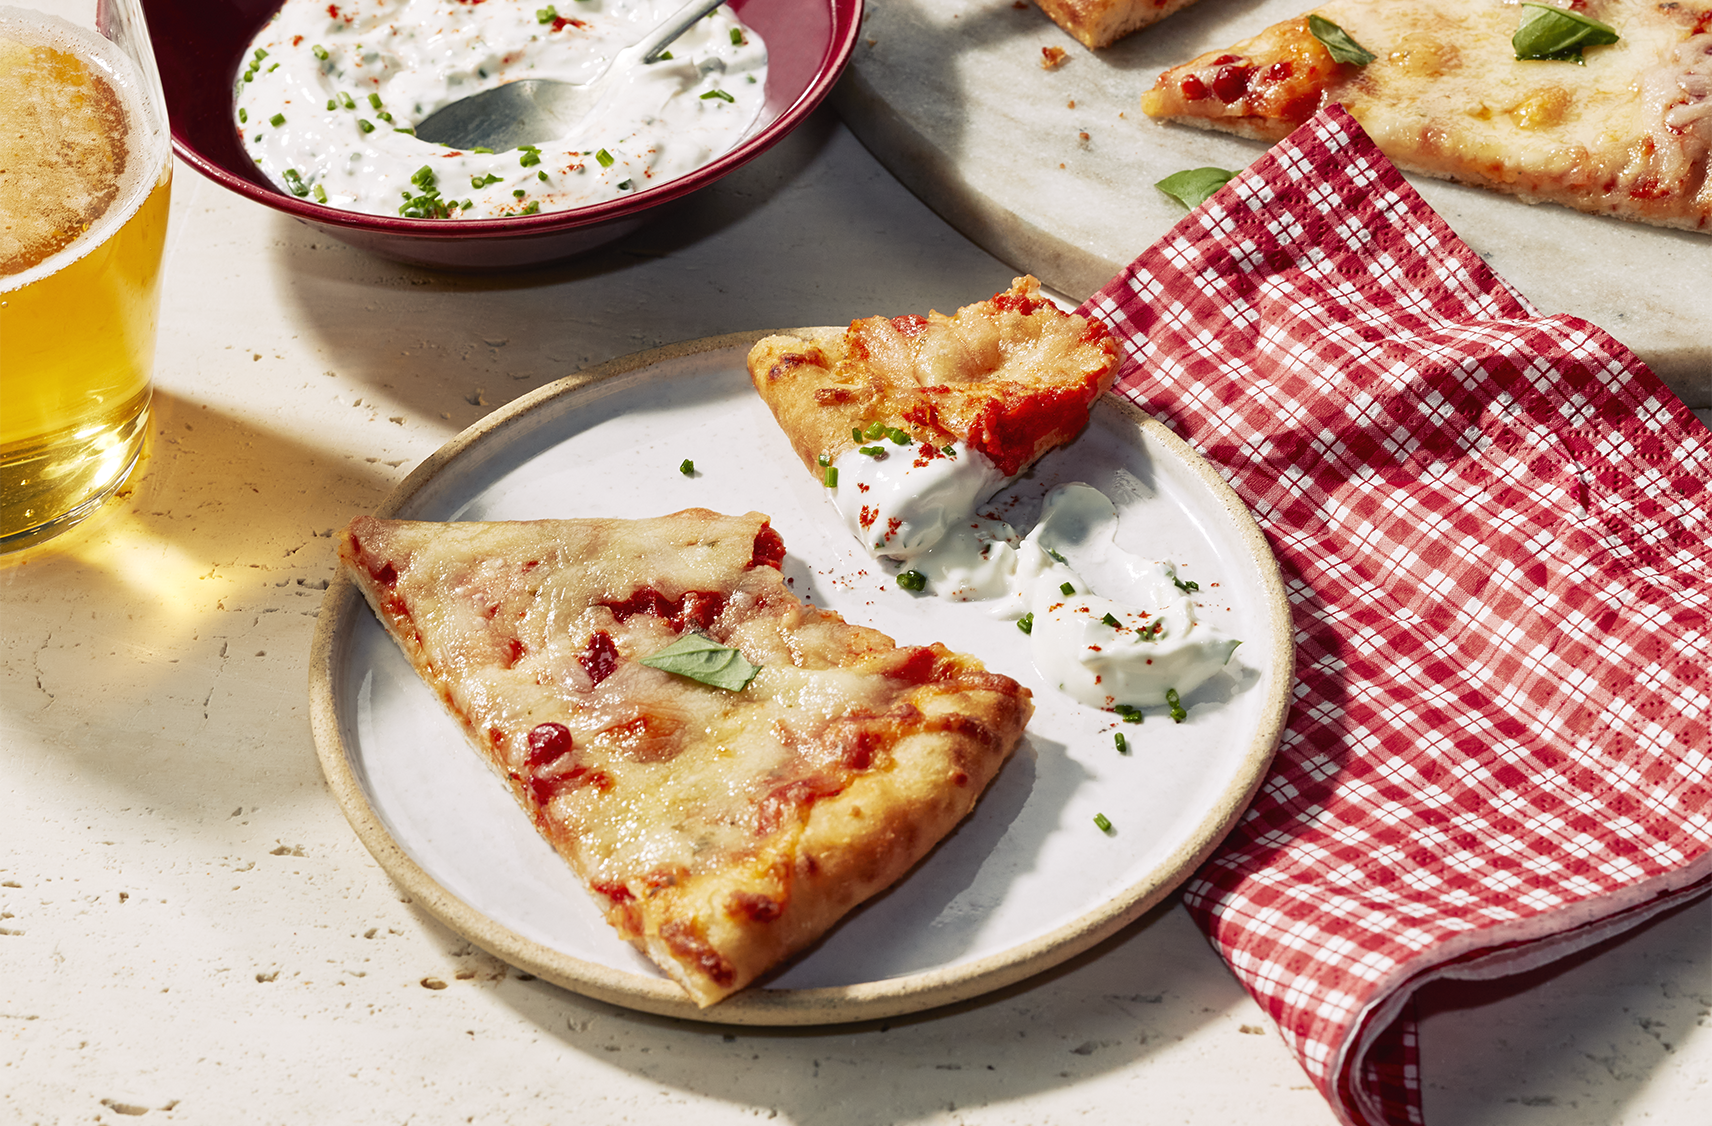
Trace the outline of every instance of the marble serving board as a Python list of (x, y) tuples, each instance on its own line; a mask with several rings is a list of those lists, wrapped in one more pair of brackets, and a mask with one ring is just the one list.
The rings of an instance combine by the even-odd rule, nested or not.
[[(1183, 217), (1185, 209), (1152, 186), (1173, 171), (1209, 165), (1240, 170), (1266, 150), (1257, 142), (1153, 121), (1139, 111), (1139, 98), (1163, 69), (1248, 36), (1311, 7), (1311, 0), (1205, 0), (1098, 52), (1085, 48), (1032, 7), (1007, 0), (870, 0), (854, 60), (832, 99), (851, 129), (891, 172), (965, 235), (1002, 260), (1079, 301), (1096, 290)], [(1690, 407), (1712, 407), (1712, 237), (1523, 203), (1488, 191), (1411, 175), (1410, 179), (1460, 236), (1543, 312), (1577, 315), (1605, 329), (1635, 351)], [(1053, 70), (1041, 66), (1043, 47), (1061, 47), (1069, 57)]]

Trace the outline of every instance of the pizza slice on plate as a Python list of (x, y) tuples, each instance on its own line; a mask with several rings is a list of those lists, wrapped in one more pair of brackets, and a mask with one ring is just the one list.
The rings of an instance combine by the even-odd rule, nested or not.
[(706, 1007), (813, 943), (852, 908), (901, 877), (962, 819), (1019, 741), (1033, 708), (1029, 690), (942, 646), (898, 647), (889, 637), (798, 601), (781, 577), (784, 543), (761, 513), (731, 516), (694, 508), (650, 520), (597, 519), (506, 523), (427, 523), (359, 517), (342, 534), (340, 557), (380, 619), (544, 835), (583, 880), (610, 923)]
[(1148, 115), (1270, 141), (1281, 139), (1323, 106), (1341, 102), (1393, 162), (1403, 169), (1591, 212), (1692, 230), (1712, 230), (1712, 184), (1707, 158), (1712, 146), (1712, 4), (1705, 0), (1580, 0), (1552, 5), (1491, 0), (1456, 0), (1431, 6), (1384, 0), (1334, 0), (1305, 16), (1281, 23), (1225, 50), (1210, 52), (1162, 74), (1141, 101)]
[(947, 316), (939, 314), (860, 318), (846, 329), (770, 336), (756, 343), (747, 360), (751, 379), (806, 468), (823, 484), (854, 534), (876, 555), (907, 560), (931, 548), (952, 524), (1051, 449), (1069, 443), (1085, 428), (1093, 404), (1112, 384), (1118, 364), (1117, 347), (1100, 321), (1064, 313), (1042, 295), (1035, 277), (1015, 278), (1010, 289)]

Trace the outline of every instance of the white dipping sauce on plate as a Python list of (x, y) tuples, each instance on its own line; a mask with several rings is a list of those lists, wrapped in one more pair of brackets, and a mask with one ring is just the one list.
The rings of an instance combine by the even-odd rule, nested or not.
[(996, 601), (995, 616), (1028, 620), (1032, 662), (1043, 677), (1079, 702), (1098, 708), (1174, 706), (1170, 694), (1185, 696), (1224, 668), (1240, 641), (1197, 619), (1191, 595), (1199, 588), (1179, 579), (1172, 563), (1141, 558), (1116, 547), (1117, 511), (1106, 495), (1084, 483), (1058, 485), (1047, 494), (1040, 519), (1028, 536), (1020, 539), (1005, 521), (970, 514), (953, 524), (930, 550), (917, 553), (910, 560), (931, 593), (956, 601)]
[(417, 139), (409, 129), (441, 106), (521, 78), (553, 78), (580, 84), (598, 77), (618, 51), (635, 43), (682, 5), (682, 0), (439, 0), (288, 0), (256, 37), (238, 75), (236, 110), (244, 147), (265, 175), (286, 192), (343, 209), (387, 216), (492, 218), (570, 209), (626, 195), (692, 172), (737, 145), (762, 107), (768, 58), (763, 42), (721, 7), (668, 47), (673, 58), (638, 67), (615, 83), (588, 119), (566, 136), (499, 153), (462, 152)]

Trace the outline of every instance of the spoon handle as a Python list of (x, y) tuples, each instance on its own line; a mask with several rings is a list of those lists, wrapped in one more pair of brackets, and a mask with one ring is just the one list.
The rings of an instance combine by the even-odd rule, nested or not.
[(699, 20), (720, 6), (725, 0), (691, 0), (657, 27), (641, 44), (644, 48), (642, 62), (651, 63), (657, 60), (661, 52)]

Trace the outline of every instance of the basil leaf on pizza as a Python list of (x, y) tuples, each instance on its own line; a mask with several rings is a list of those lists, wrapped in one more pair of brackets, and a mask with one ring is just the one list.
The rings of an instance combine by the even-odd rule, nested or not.
[(1177, 172), (1157, 182), (1156, 187), (1189, 208), (1194, 208), (1209, 198), (1236, 176), (1235, 172), (1215, 167), (1204, 167)]
[(1317, 14), (1308, 16), (1308, 29), (1314, 38), (1323, 44), (1336, 62), (1357, 66), (1364, 66), (1374, 61), (1377, 56), (1363, 47), (1339, 25)]
[(1610, 25), (1580, 14), (1536, 3), (1522, 3), (1526, 13), (1511, 40), (1518, 61), (1573, 61), (1584, 66), (1583, 48), (1587, 47), (1616, 44), (1621, 36)]
[(750, 663), (739, 650), (722, 645), (699, 633), (690, 632), (660, 651), (639, 660), (641, 664), (692, 679), (701, 683), (731, 691), (739, 691), (745, 688), (760, 670), (760, 666)]

